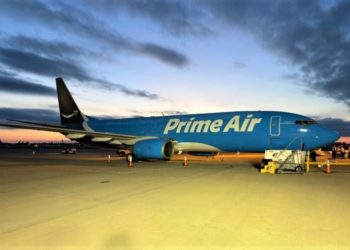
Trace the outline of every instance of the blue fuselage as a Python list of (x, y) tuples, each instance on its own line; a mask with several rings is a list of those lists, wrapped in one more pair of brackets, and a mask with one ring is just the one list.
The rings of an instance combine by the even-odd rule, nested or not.
[(339, 133), (321, 126), (311, 119), (307, 117), (291, 113), (270, 111), (247, 111), (243, 112), (232, 112), (182, 115), (157, 117), (147, 117), (120, 119), (103, 120), (89, 119), (88, 126), (95, 131), (105, 132), (130, 135), (170, 139), (179, 143), (198, 143), (216, 148), (220, 151), (238, 151), (261, 152), (267, 149), (290, 149), (295, 150), (299, 149), (310, 150), (332, 142), (339, 138)]

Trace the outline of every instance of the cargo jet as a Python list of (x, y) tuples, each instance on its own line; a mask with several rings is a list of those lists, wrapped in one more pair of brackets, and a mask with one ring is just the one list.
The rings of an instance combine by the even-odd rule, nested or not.
[(61, 77), (57, 78), (56, 82), (61, 124), (60, 126), (28, 121), (12, 120), (0, 123), (3, 126), (57, 132), (61, 133), (68, 138), (84, 144), (113, 147), (119, 150), (130, 152), (134, 160), (141, 159), (152, 159), (169, 160), (174, 154), (185, 152), (193, 154), (209, 154), (219, 152), (262, 152), (269, 149), (311, 150), (336, 141), (339, 137), (339, 133), (321, 126), (314, 120), (304, 116), (292, 113), (272, 111), (253, 111), (179, 115), (173, 116), (149, 117), (117, 119), (97, 119), (86, 115), (79, 109)]

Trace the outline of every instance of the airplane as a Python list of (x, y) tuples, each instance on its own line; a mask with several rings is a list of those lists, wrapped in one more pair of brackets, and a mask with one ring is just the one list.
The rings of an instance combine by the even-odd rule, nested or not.
[(60, 114), (61, 126), (36, 122), (19, 120), (10, 120), (0, 123), (1, 126), (57, 132), (61, 133), (70, 139), (84, 144), (113, 147), (119, 150), (130, 152), (127, 157), (132, 156), (133, 161), (154, 159), (163, 160), (168, 160), (175, 154), (185, 152), (195, 155), (211, 154), (221, 152), (263, 152), (269, 149), (311, 150), (336, 141), (339, 137), (339, 133), (321, 126), (314, 120), (305, 116), (292, 113), (275, 111), (252, 111), (190, 114), (166, 116), (111, 119), (99, 119), (83, 114), (74, 100), (62, 78), (57, 78), (56, 83)]

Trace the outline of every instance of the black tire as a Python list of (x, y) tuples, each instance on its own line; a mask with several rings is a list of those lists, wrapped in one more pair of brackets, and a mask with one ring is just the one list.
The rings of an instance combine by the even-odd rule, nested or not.
[(260, 164), (260, 168), (263, 169), (267, 164), (268, 166), (269, 161), (270, 161), (272, 160), (263, 159)]
[(300, 173), (304, 172), (303, 171), (303, 168), (301, 166), (297, 166), (296, 168), (295, 166), (295, 172)]
[(127, 156), (126, 155), (125, 151), (121, 150), (119, 150), (116, 152), (118, 156), (123, 157)]

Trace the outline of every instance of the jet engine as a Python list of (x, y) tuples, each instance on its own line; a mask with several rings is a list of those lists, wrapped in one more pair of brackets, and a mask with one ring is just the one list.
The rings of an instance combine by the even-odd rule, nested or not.
[(138, 159), (152, 159), (169, 160), (172, 156), (174, 153), (174, 145), (172, 141), (171, 140), (161, 139), (147, 139), (149, 140), (144, 140), (136, 142), (134, 145), (133, 149), (133, 153), (136, 157)]

